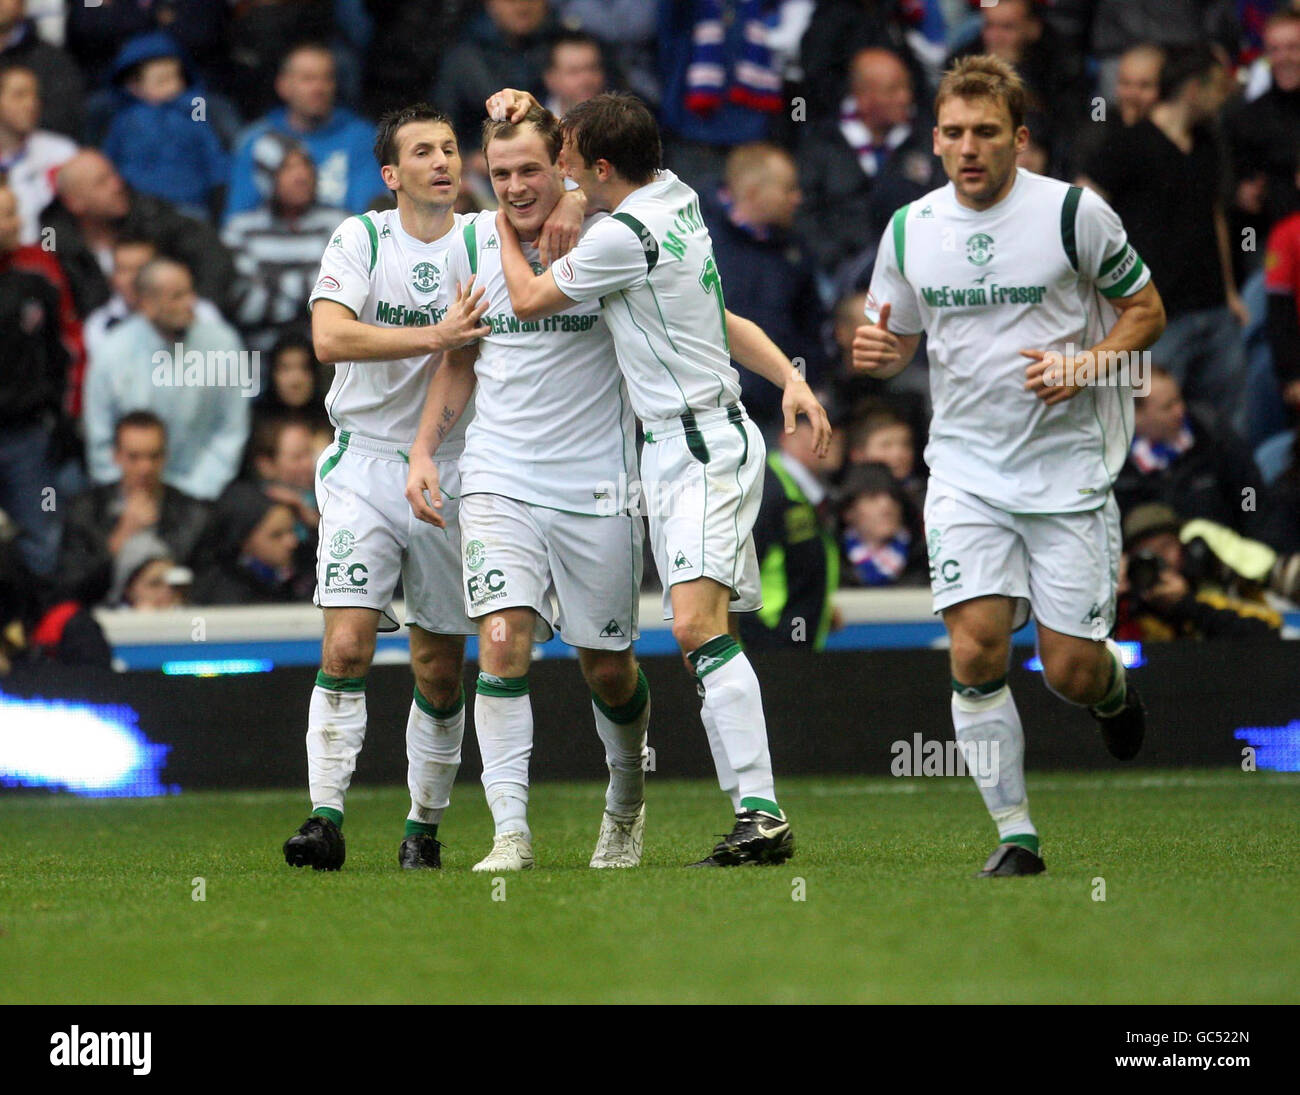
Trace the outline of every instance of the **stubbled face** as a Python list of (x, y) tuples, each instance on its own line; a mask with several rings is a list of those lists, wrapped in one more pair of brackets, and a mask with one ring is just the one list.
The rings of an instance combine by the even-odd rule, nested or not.
[(144, 566), (130, 582), (125, 592), (125, 601), (137, 610), (154, 611), (170, 609), (182, 604), (179, 591), (167, 582), (167, 576), (173, 565), (170, 559), (155, 559)]
[(3, 77), (0, 83), (0, 125), (23, 139), (37, 129), (41, 108), (38, 81), (34, 73), (23, 69), (15, 69)]
[(871, 432), (854, 456), (858, 463), (883, 463), (896, 480), (905, 480), (912, 474), (914, 461), (912, 430), (904, 424), (884, 426)]
[(551, 162), (544, 139), (529, 124), (519, 128), (508, 138), (491, 140), (487, 149), (488, 173), (498, 202), (522, 239), (534, 238), (564, 192), (563, 174), (557, 164)]
[(166, 445), (164, 432), (154, 427), (132, 426), (121, 430), (114, 451), (114, 461), (121, 472), (121, 485), (124, 492), (143, 491), (155, 494), (162, 485), (162, 476), (166, 459)]
[(1147, 116), (1158, 100), (1158, 88), (1161, 63), (1159, 55), (1144, 50), (1127, 53), (1121, 58), (1117, 72), (1116, 98), (1124, 124), (1131, 125)]
[(610, 211), (610, 202), (606, 187), (607, 183), (602, 179), (598, 165), (607, 163), (599, 159), (596, 164), (588, 164), (571, 136), (566, 134), (562, 148), (559, 165), (564, 175), (576, 182), (583, 190), (588, 199), (590, 211)]
[(575, 43), (558, 47), (555, 51), (551, 67), (545, 72), (544, 79), (548, 93), (558, 99), (565, 109), (594, 97), (605, 90), (606, 78), (599, 50), (594, 46)]
[(152, 287), (140, 296), (140, 311), (160, 330), (174, 332), (184, 332), (193, 324), (197, 299), (189, 272), (181, 267), (169, 266), (156, 272)]
[(305, 348), (292, 347), (282, 351), (278, 356), (273, 369), (273, 383), (282, 402), (288, 407), (303, 407), (311, 400), (315, 386), (311, 363)]
[(910, 76), (905, 66), (893, 55), (884, 50), (870, 49), (859, 54), (852, 64), (850, 88), (858, 115), (865, 125), (877, 132), (886, 131), (909, 120), (913, 110), (913, 94)]
[(463, 166), (455, 134), (448, 125), (438, 122), (421, 121), (407, 123), (397, 132), (398, 162), (394, 165), (385, 165), (382, 172), (389, 188), (405, 195), (417, 204), (452, 208), (458, 197)]
[(135, 280), (143, 266), (157, 255), (153, 245), (142, 243), (133, 243), (119, 246), (114, 249), (114, 267), (111, 280), (114, 291), (121, 296), (133, 312), (139, 305), (135, 289)]
[(1186, 407), (1178, 385), (1169, 377), (1156, 375), (1151, 378), (1150, 394), (1135, 404), (1135, 430), (1138, 436), (1157, 442), (1167, 443), (1176, 439), (1182, 427), (1186, 413)]
[(941, 158), (946, 173), (956, 188), (959, 202), (969, 208), (984, 209), (996, 203), (1010, 189), (1018, 155), (1028, 142), (1028, 128), (1013, 129), (1008, 108), (1000, 102), (985, 98), (966, 100), (951, 95), (940, 107), (938, 124), (934, 131), (934, 153)]
[(0, 185), (0, 254), (7, 254), (17, 249), (20, 244), (21, 226), (16, 197), (11, 189), (6, 185)]
[(896, 499), (886, 493), (858, 495), (845, 509), (845, 521), (864, 541), (876, 543), (887, 541), (899, 534), (903, 527), (902, 510)]
[(1274, 83), (1283, 91), (1293, 91), (1300, 87), (1300, 23), (1284, 22), (1269, 28), (1264, 37), (1265, 51), (1271, 67)]
[(244, 554), (271, 567), (278, 568), (286, 567), (290, 564), (299, 540), (295, 532), (293, 514), (287, 506), (277, 504), (270, 508), (245, 541), (243, 547)]

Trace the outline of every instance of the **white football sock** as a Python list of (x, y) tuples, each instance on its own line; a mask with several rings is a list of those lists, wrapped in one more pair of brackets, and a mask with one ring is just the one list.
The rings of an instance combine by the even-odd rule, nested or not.
[[(759, 682), (745, 654), (730, 636), (717, 636), (690, 654), (690, 658), (705, 692), (701, 715), (707, 725), (711, 721), (722, 752), (737, 782), (737, 795), (742, 809), (747, 799), (756, 798), (775, 805), (776, 799)], [(724, 773), (719, 769), (719, 783), (723, 783)]]
[[(702, 705), (700, 714), (714, 762), (720, 789), (729, 797), (733, 804), (733, 811), (738, 814), (741, 810), (738, 778), (729, 763), (716, 726), (712, 709), (707, 706)], [(697, 681), (697, 690), (702, 702), (705, 696), (704, 686)]]
[(526, 819), (529, 781), (529, 767), (533, 738), (533, 722), (527, 677), (501, 678), (481, 672), (478, 681), (475, 708), (475, 728), (483, 764), (482, 780), (495, 824), (495, 834), (518, 830), (532, 836)]
[(319, 683), (326, 676), (320, 673), (310, 699), (306, 739), (309, 787), (313, 809), (324, 807), (343, 812), (345, 798), (366, 733), (367, 717), (364, 678), (327, 678), (332, 688)]
[[(633, 696), (617, 710), (610, 709), (593, 696), (592, 710), (597, 732), (605, 747), (606, 763), (610, 776), (606, 797), (606, 811), (621, 816), (636, 815), (644, 801), (646, 746), (650, 704), (648, 685), (643, 674), (638, 669), (638, 684)], [(640, 708), (628, 719), (628, 709), (635, 709)]]
[(1029, 817), (1024, 771), (1024, 735), (1022, 725), (1009, 686), (1004, 684), (993, 692), (982, 696), (953, 692), (951, 706), (955, 735), (965, 757), (967, 770), (976, 781), (987, 808), (997, 827), (1000, 839), (1016, 834), (1038, 835)]
[(445, 712), (435, 708), (420, 694), (417, 686), (408, 718), (406, 737), (408, 764), (408, 785), (411, 796), (411, 808), (407, 819), (433, 825), (440, 823), (450, 799), (451, 790), (460, 764), (465, 718), (464, 695), (460, 695), (454, 705)]

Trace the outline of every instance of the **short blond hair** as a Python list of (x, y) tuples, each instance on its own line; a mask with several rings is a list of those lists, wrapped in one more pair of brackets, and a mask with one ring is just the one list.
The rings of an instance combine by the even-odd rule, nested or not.
[(1028, 92), (1012, 65), (994, 55), (983, 54), (960, 58), (942, 77), (935, 100), (934, 113), (936, 121), (942, 106), (948, 98), (973, 99), (988, 99), (1005, 105), (1010, 113), (1013, 131), (1024, 125), (1028, 106)]

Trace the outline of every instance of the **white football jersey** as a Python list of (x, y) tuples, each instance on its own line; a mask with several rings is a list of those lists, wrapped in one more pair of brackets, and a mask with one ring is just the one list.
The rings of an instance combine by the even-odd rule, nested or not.
[[(319, 277), (309, 299), (309, 307), (321, 298), (344, 304), (364, 323), (380, 326), (422, 326), (439, 323), (455, 296), (455, 280), (448, 277), (445, 268), (449, 247), (458, 240), (463, 216), (456, 213), (452, 230), (432, 243), (424, 243), (404, 232), (396, 209), (370, 212), (347, 219), (334, 234), (323, 256)], [(432, 371), (441, 362), (441, 354), (387, 361), (339, 362), (326, 399), (326, 410), (338, 431), (355, 433), (400, 445), (413, 443)], [(471, 406), (439, 448), (439, 457), (455, 457), (463, 446), (464, 431), (472, 414)]]
[(867, 321), (878, 322), (880, 306), (891, 303), (890, 331), (901, 334), (926, 333), (934, 413), (925, 458), (936, 479), (969, 492), (1010, 513), (1053, 513), (1089, 510), (1102, 506), (1126, 457), (1133, 434), (1132, 386), (1102, 382), (1051, 408), (1024, 387), (1029, 360), (1020, 350), (1088, 350), (1104, 337), (1118, 314), (1107, 300), (1135, 294), (1150, 281), (1150, 273), (1129, 242), (1118, 215), (1095, 193), (1019, 169), (1009, 195), (992, 208), (978, 212), (960, 204), (951, 183), (897, 210), (881, 241), (866, 307)]
[(630, 194), (611, 215), (590, 229), (573, 251), (551, 265), (557, 286), (578, 303), (600, 299), (637, 416), (648, 422), (727, 405), (740, 400), (739, 376), (730, 363), (723, 293), (709, 234), (701, 216), (698, 195), (671, 172), (662, 171), (655, 180)]
[[(600, 517), (626, 512), (628, 484), (636, 479), (635, 417), (617, 361), (614, 344), (598, 303), (581, 304), (544, 319), (522, 322), (514, 314), (501, 266), (495, 211), (468, 216), (447, 261), (452, 282), (463, 283), (473, 274), (489, 305), (484, 321), (493, 332), (479, 341), (474, 419), (467, 430), (464, 451), (459, 461), (463, 494), (491, 493), (550, 508)], [(522, 249), (535, 270), (541, 270), (536, 246), (525, 242)], [(589, 218), (584, 231), (590, 231), (603, 216)]]

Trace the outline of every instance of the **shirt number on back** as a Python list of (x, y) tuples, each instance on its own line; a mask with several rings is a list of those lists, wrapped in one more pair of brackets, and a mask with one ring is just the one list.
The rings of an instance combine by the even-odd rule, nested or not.
[(699, 281), (705, 292), (715, 296), (718, 309), (724, 347), (730, 355), (729, 341), (725, 313), (725, 304), (720, 276), (713, 256), (709, 255), (704, 262)]

